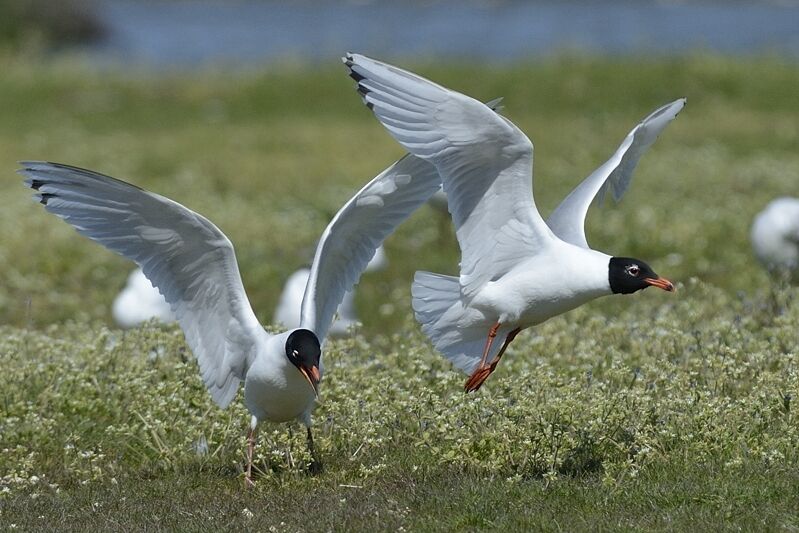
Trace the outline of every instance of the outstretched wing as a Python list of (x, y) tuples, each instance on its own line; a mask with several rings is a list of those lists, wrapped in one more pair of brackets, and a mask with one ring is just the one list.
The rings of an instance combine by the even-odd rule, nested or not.
[(601, 203), (608, 188), (611, 188), (615, 200), (619, 201), (629, 186), (635, 168), (640, 158), (656, 139), (661, 132), (677, 115), (686, 103), (686, 99), (682, 98), (660, 108), (655, 111), (638, 124), (627, 136), (612, 157), (590, 175), (563, 200), (548, 218), (547, 223), (553, 232), (561, 239), (572, 244), (588, 248), (584, 230), (585, 219), (589, 206), (596, 196)]
[(460, 283), (462, 293), (468, 297), (474, 294), (487, 282), (504, 274), (522, 259), (534, 254), (554, 237), (535, 207), (532, 189), (532, 143), (516, 126), (486, 105), (468, 96), (452, 91), (407, 71), (357, 54), (348, 54), (344, 60), (366, 104), (397, 141), (412, 153), (433, 163), (440, 172), (462, 253)]
[(67, 165), (44, 162), (22, 162), (23, 168), (18, 171), (26, 177), (25, 184), (37, 192), (37, 197), (47, 211), (61, 217), (81, 234), (138, 263), (147, 277), (164, 296), (176, 315), (188, 343), (198, 360), (203, 379), (216, 403), (225, 408), (232, 400), (254, 357), (257, 339), (268, 335), (258, 323), (244, 291), (232, 244), (218, 228), (202, 216), (166, 198), (105, 175)]
[(436, 168), (428, 162), (407, 154), (372, 180), (341, 208), (324, 231), (317, 246), (302, 304), (301, 327), (314, 331), (320, 340), (325, 338), (336, 310), (344, 295), (358, 280), (378, 247), (389, 234), (414, 211), (423, 204), (439, 189), (441, 182)]

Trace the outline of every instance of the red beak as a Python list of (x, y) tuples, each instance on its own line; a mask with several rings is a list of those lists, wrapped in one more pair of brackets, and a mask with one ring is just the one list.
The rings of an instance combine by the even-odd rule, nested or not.
[(304, 366), (300, 366), (299, 369), (302, 374), (314, 390), (315, 395), (318, 399), (319, 394), (318, 391), (318, 384), (321, 379), (321, 375), (319, 370), (317, 366), (312, 366), (309, 368)]
[(657, 277), (659, 278), (645, 278), (644, 281), (650, 285), (657, 287), (668, 292), (673, 292), (676, 290), (672, 282), (664, 278)]

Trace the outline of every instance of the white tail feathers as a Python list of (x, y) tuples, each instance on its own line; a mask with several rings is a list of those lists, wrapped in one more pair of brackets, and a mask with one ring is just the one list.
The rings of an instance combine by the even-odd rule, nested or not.
[[(477, 310), (465, 308), (461, 300), (460, 284), (458, 278), (429, 272), (416, 271), (412, 288), (412, 303), (416, 319), (422, 325), (422, 330), (428, 337), (436, 348), (459, 369), (467, 373), (473, 372), (480, 360), (489, 330), (493, 323)], [(488, 358), (489, 362), (498, 351), (508, 331), (501, 327)]]
[(421, 271), (416, 271), (412, 288), (412, 304), (417, 319), (422, 325), (425, 332), (431, 328), (435, 328), (437, 323), (444, 313), (460, 301), (460, 289), (458, 277), (443, 275)]

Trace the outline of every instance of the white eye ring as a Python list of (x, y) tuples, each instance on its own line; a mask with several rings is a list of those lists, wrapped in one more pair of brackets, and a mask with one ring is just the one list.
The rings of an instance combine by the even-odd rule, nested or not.
[(640, 270), (638, 266), (639, 265), (634, 264), (627, 267), (626, 266), (626, 271), (629, 275), (636, 276), (639, 274)]

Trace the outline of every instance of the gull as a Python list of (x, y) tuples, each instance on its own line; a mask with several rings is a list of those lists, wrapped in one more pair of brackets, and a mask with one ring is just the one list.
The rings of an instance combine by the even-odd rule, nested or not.
[(759, 261), (771, 272), (787, 279), (799, 266), (799, 199), (790, 197), (780, 197), (770, 202), (754, 219), (750, 236), (754, 252)]
[[(303, 267), (297, 270), (287, 279), (274, 312), (273, 322), (282, 325), (287, 328), (299, 327), (301, 320), (302, 301), (311, 269)], [(336, 313), (334, 320), (329, 329), (328, 334), (331, 338), (344, 337), (358, 322), (355, 301), (355, 288), (345, 293)], [(382, 245), (377, 248), (373, 257), (365, 268), (364, 272), (374, 272), (387, 268), (388, 260), (384, 249)]]
[(432, 164), (408, 155), (375, 177), (341, 208), (324, 231), (318, 243), (303, 298), (300, 326), (272, 336), (258, 322), (244, 290), (232, 243), (213, 223), (177, 202), (106, 175), (63, 164), (31, 161), (21, 163), (25, 182), (45, 209), (70, 224), (81, 234), (137, 263), (170, 305), (198, 363), (202, 378), (214, 401), (223, 408), (229, 405), (244, 381), (244, 403), (252, 416), (247, 437), (246, 484), (252, 486), (252, 468), (257, 426), (262, 421), (285, 422), (297, 418), (307, 427), (307, 442), (313, 461), (310, 468), (318, 470), (311, 429), (311, 415), (323, 372), (321, 349), (333, 316), (345, 292), (354, 285), (381, 242), (440, 186), (440, 179)]
[(175, 317), (163, 296), (146, 277), (141, 269), (137, 267), (129, 274), (126, 285), (115, 298), (112, 305), (112, 314), (115, 321), (122, 328), (133, 328), (149, 320), (154, 319), (162, 323), (170, 323), (175, 321)]
[(387, 130), (409, 152), (433, 164), (440, 173), (461, 250), (460, 277), (417, 271), (412, 288), (414, 314), (437, 350), (470, 376), (465, 385), (466, 392), (476, 391), (493, 371), (517, 333), (604, 295), (633, 293), (651, 286), (673, 292), (673, 283), (659, 276), (643, 260), (612, 256), (589, 248), (584, 231), (585, 214), (596, 195), (601, 198), (610, 187), (617, 201), (626, 190), (639, 158), (686, 103), (682, 98), (654, 111), (629, 133), (613, 156), (572, 191), (545, 222), (536, 208), (532, 188), (533, 145), (523, 132), (490, 106), (399, 68), (355, 53), (342, 58), (364, 101)]

